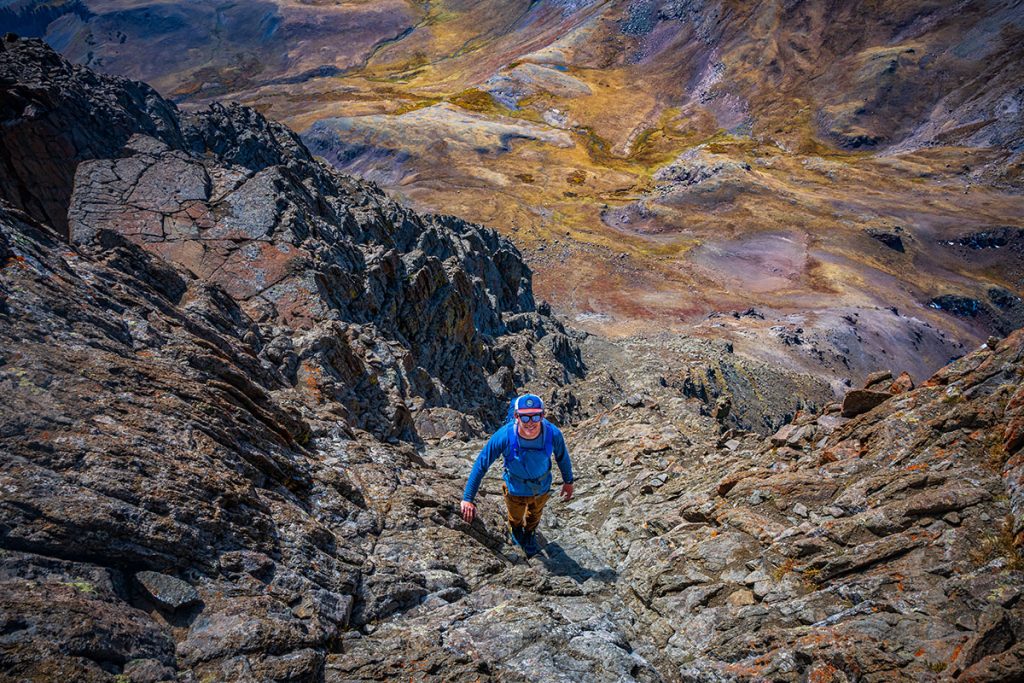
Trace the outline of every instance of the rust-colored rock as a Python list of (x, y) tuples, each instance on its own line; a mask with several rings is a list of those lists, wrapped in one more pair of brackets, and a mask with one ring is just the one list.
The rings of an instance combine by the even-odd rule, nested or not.
[(907, 373), (903, 372), (889, 385), (886, 391), (892, 394), (899, 394), (913, 389), (915, 385), (911, 376)]
[(1007, 424), (1004, 429), (1003, 438), (1003, 447), (1007, 454), (1015, 454), (1024, 444), (1024, 384), (1022, 384), (1008, 401), (1006, 407)]
[(859, 439), (854, 438), (841, 441), (832, 446), (828, 446), (821, 450), (819, 460), (820, 464), (825, 464), (842, 460), (861, 457), (865, 452), (863, 445)]

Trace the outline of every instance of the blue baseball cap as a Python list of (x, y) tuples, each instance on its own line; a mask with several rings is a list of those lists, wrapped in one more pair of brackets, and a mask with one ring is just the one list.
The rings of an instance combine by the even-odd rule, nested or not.
[(524, 394), (516, 399), (514, 410), (516, 414), (536, 414), (544, 412), (544, 405), (542, 400), (537, 396), (533, 394)]

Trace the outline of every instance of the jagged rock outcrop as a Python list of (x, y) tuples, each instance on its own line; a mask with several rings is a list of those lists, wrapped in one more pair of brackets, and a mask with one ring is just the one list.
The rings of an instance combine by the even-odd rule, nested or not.
[(0, 197), (64, 233), (67, 229), (67, 207), (71, 195), (76, 163), (84, 160), (114, 157), (133, 134), (142, 133), (176, 146), (185, 145), (174, 106), (145, 84), (103, 76), (67, 62), (56, 53), (7, 33), (0, 44), (3, 56), (0, 60), (0, 117), (4, 122), (0, 134)]
[[(464, 434), (480, 433), (480, 426), (498, 417), (513, 386), (503, 376), (522, 382), (539, 366), (555, 365), (565, 370), (541, 371), (543, 384), (560, 385), (583, 373), (578, 350), (551, 315), (538, 316), (530, 287), (531, 274), (515, 247), (492, 231), (449, 216), (420, 216), (390, 200), (377, 187), (344, 177), (315, 161), (295, 134), (246, 107), (218, 105), (186, 117), (144, 85), (100, 76), (65, 62), (40, 42), (8, 37), (3, 44), (0, 76), (7, 92), (4, 134), (14, 136), (3, 178), (13, 204), (63, 231), (77, 244), (108, 244), (115, 232), (185, 271), (187, 279), (221, 287), (251, 322), (241, 335), (268, 372), (279, 374), (296, 402), (383, 437), (415, 439), (417, 422), (431, 421), (430, 410), (453, 409), (468, 416)], [(42, 158), (31, 145), (44, 146)]]
[(881, 404), (894, 395), (912, 389), (914, 385), (913, 380), (907, 372), (901, 373), (899, 377), (893, 380), (890, 371), (880, 371), (868, 376), (864, 388), (849, 391), (844, 395), (841, 407), (842, 416), (848, 418), (853, 417), (867, 412)]

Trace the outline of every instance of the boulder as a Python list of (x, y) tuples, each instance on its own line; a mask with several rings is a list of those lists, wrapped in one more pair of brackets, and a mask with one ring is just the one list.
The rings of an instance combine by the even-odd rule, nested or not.
[(481, 428), (479, 424), (474, 426), (464, 414), (448, 408), (428, 408), (417, 413), (414, 418), (414, 423), (418, 434), (425, 439), (438, 439), (450, 433), (453, 438), (466, 439), (481, 433)]
[(851, 418), (867, 412), (880, 405), (887, 400), (892, 397), (892, 393), (865, 389), (855, 389), (848, 392), (845, 396), (843, 401), (841, 413), (843, 417)]
[(887, 391), (892, 394), (896, 394), (903, 393), (912, 389), (915, 387), (912, 377), (907, 372), (903, 372), (888, 386)]
[(790, 424), (782, 427), (771, 438), (771, 443), (776, 446), (787, 446), (798, 449), (801, 448), (803, 443), (812, 438), (815, 432), (814, 427), (810, 425), (804, 425), (798, 426), (794, 424)]
[(996, 683), (1017, 680), (1024, 680), (1024, 642), (1020, 642), (1003, 652), (985, 657), (963, 670), (957, 680), (966, 683)]
[(883, 382), (892, 378), (892, 372), (885, 370), (873, 372), (865, 378), (864, 388), (869, 389)]
[(845, 423), (850, 419), (835, 414), (827, 413), (817, 417), (814, 424), (818, 425), (819, 433), (830, 434)]
[(197, 590), (186, 582), (168, 575), (151, 571), (142, 571), (135, 574), (135, 579), (150, 599), (163, 609), (174, 611), (193, 606), (201, 603), (201, 598)]
[(735, 607), (739, 607), (756, 604), (754, 594), (751, 590), (741, 588), (731, 593), (726, 599), (726, 603)]
[(174, 669), (155, 659), (133, 659), (126, 663), (121, 676), (129, 683), (158, 683), (176, 679)]

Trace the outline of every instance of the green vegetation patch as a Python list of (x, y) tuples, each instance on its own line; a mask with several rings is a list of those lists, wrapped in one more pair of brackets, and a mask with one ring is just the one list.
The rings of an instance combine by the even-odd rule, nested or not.
[(394, 115), (399, 116), (414, 111), (432, 106), (441, 101), (440, 99), (424, 99), (409, 101), (405, 102), (395, 109)]
[(96, 589), (94, 585), (86, 581), (80, 580), (76, 581), (66, 582), (65, 585), (69, 585), (84, 594), (92, 594), (96, 593)]
[(1002, 557), (1006, 559), (1005, 569), (1009, 571), (1024, 571), (1024, 556), (1015, 542), (1013, 530), (1013, 516), (1007, 515), (997, 533), (990, 533), (985, 535), (978, 546), (969, 551), (969, 557), (978, 566), (983, 566), (995, 559)]
[(474, 88), (470, 88), (457, 93), (449, 98), (449, 102), (466, 110), (482, 113), (505, 115), (512, 114), (511, 110), (497, 102), (490, 93)]

